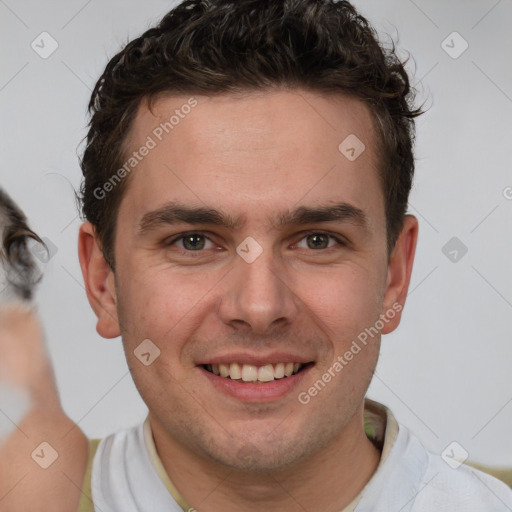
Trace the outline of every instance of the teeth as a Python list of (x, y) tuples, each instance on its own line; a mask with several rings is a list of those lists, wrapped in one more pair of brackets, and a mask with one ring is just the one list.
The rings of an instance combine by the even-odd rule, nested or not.
[(266, 382), (273, 381), (274, 379), (274, 370), (273, 365), (270, 364), (263, 366), (258, 369), (258, 380), (262, 382)]
[(285, 375), (284, 367), (284, 363), (279, 363), (275, 365), (274, 376), (277, 379), (283, 378)]
[(232, 363), (230, 366), (229, 371), (230, 377), (233, 379), (241, 379), (242, 375), (240, 366), (236, 363)]
[(224, 364), (219, 364), (219, 368), (220, 374), (222, 377), (229, 377), (230, 373), (230, 369)]
[(206, 369), (215, 375), (236, 380), (241, 380), (244, 382), (270, 382), (276, 379), (282, 379), (298, 372), (303, 366), (303, 364), (290, 362), (286, 363), (269, 364), (259, 367), (254, 365), (233, 363), (229, 364), (209, 364), (205, 365)]
[(244, 364), (242, 367), (242, 380), (245, 382), (252, 382), (258, 380), (258, 370), (256, 366)]

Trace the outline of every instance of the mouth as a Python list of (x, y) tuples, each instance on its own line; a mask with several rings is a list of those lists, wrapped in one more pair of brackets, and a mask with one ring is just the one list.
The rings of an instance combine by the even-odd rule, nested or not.
[(233, 363), (223, 364), (205, 364), (201, 366), (206, 370), (216, 376), (244, 383), (250, 383), (263, 384), (281, 379), (285, 379), (298, 374), (307, 366), (314, 363), (307, 363), (289, 362), (285, 363), (281, 362), (280, 363), (270, 364), (259, 366), (251, 364)]
[(276, 401), (285, 397), (291, 393), (307, 375), (315, 363), (311, 362), (287, 362), (269, 363), (263, 364), (254, 364), (235, 362), (213, 363), (201, 364), (197, 366), (215, 391), (220, 391), (222, 394), (246, 403), (260, 403)]

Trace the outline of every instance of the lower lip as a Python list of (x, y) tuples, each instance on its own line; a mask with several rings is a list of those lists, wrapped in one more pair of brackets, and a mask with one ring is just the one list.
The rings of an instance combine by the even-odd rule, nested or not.
[(218, 376), (208, 371), (202, 367), (199, 367), (203, 374), (208, 378), (212, 385), (224, 393), (245, 402), (269, 402), (283, 397), (289, 393), (300, 384), (313, 365), (308, 363), (298, 374), (287, 377), (260, 384), (248, 383)]

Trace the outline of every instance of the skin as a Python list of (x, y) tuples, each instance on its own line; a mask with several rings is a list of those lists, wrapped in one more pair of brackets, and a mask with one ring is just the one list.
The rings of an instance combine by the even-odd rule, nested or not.
[[(84, 222), (79, 233), (79, 256), (89, 301), (98, 318), (97, 330), (105, 339), (121, 335), (127, 361), (137, 388), (148, 407), (156, 449), (171, 480), (192, 507), (210, 511), (341, 510), (363, 489), (378, 465), (380, 453), (366, 437), (363, 428), (363, 400), (378, 359), (380, 336), (375, 337), (307, 406), (298, 402), (297, 393), (309, 389), (347, 349), (356, 336), (396, 304), (404, 305), (411, 273), (418, 230), (416, 218), (407, 215), (400, 237), (390, 256), (387, 251), (384, 200), (378, 173), (373, 125), (368, 108), (356, 99), (284, 90), (211, 97), (197, 96), (198, 105), (138, 165), (131, 175), (119, 210), (115, 243), (115, 275), (106, 263), (92, 225)], [(263, 353), (271, 349), (287, 351), (315, 362), (296, 389), (279, 399), (264, 403), (244, 402), (217, 391), (197, 364), (232, 351)], [(235, 229), (201, 224), (162, 225), (140, 235), (138, 226), (144, 214), (174, 200), (187, 205), (213, 207), (245, 221)], [(301, 206), (315, 206), (343, 201), (365, 212), (365, 227), (351, 220), (276, 227), (277, 214)], [(142, 103), (127, 142), (131, 152), (142, 146), (154, 128), (189, 100), (186, 96), (161, 97), (151, 111)], [(365, 143), (366, 149), (353, 163), (340, 153), (337, 146), (352, 132)], [(142, 365), (133, 352), (144, 339), (150, 339), (160, 350), (160, 356), (149, 366)], [(200, 251), (187, 250), (181, 241), (165, 245), (171, 238), (191, 230), (207, 236)], [(264, 250), (250, 265), (236, 253), (236, 247), (251, 235)], [(331, 238), (320, 238), (326, 244), (319, 249), (311, 245), (311, 231), (342, 237), (344, 245)], [(383, 335), (394, 330), (401, 321), (399, 313), (382, 328)]]
[[(26, 412), (6, 438), (0, 440), (0, 512), (28, 510), (36, 512), (48, 511), (67, 512), (77, 509), (88, 456), (88, 441), (85, 435), (63, 411), (60, 401), (53, 371), (45, 348), (43, 333), (36, 311), (23, 303), (0, 304), (0, 385), (5, 389), (16, 390), (27, 398)], [(59, 456), (46, 470), (35, 463), (32, 453), (47, 456), (50, 452), (38, 448), (42, 442), (49, 443)]]

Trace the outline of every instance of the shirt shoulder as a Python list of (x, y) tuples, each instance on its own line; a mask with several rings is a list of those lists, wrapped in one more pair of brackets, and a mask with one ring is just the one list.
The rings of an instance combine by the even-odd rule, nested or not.
[(450, 465), (439, 455), (428, 452), (428, 466), (421, 483), (412, 511), (419, 512), (435, 509), (442, 512), (446, 511), (461, 510), (468, 512), (479, 512), (484, 510), (491, 512), (512, 511), (512, 489), (496, 478), (479, 470), (464, 464), (459, 465), (455, 464)]
[[(444, 460), (442, 456), (431, 452), (425, 448), (419, 439), (402, 424), (390, 422), (393, 418), (391, 412), (384, 407), (388, 419), (385, 432), (382, 454), (387, 451), (386, 457), (381, 457), (381, 461), (376, 471), (361, 493), (361, 498), (354, 510), (358, 512), (369, 512), (395, 510), (403, 512), (451, 512), (455, 511), (474, 512), (512, 512), (512, 489), (499, 480), (470, 466), (457, 463), (453, 460)], [(397, 437), (391, 443), (388, 435), (393, 433)], [(383, 407), (377, 403), (374, 408)]]

